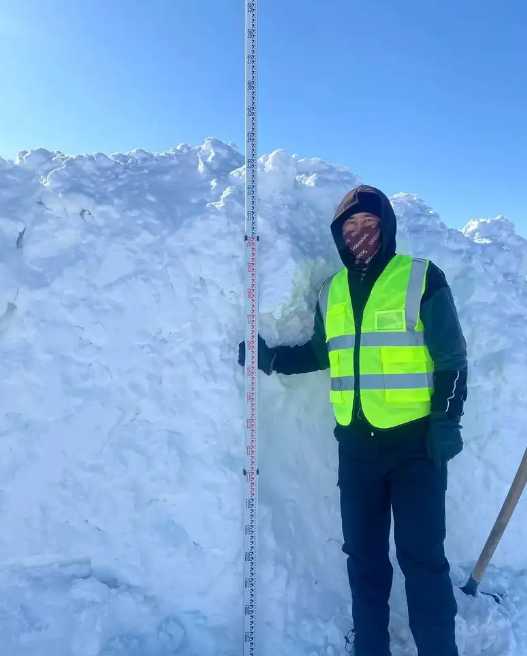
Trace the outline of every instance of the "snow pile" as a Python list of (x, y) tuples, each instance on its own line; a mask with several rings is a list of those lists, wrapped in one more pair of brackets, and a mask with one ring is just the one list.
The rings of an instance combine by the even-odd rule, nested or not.
[[(21, 153), (16, 163), (0, 160), (0, 395), (0, 503), (3, 523), (0, 535), (0, 625), (9, 656), (155, 656), (240, 653), (242, 556), (243, 370), (236, 364), (237, 345), (244, 335), (243, 157), (232, 147), (212, 138), (197, 147), (182, 145), (160, 155), (138, 150), (127, 154), (70, 157), (42, 149)], [(525, 445), (521, 424), (527, 413), (527, 393), (522, 384), (527, 363), (525, 242), (505, 219), (471, 221), (463, 231), (449, 229), (427, 205), (411, 194), (398, 194), (392, 199), (399, 219), (399, 250), (429, 257), (445, 270), (453, 289), (470, 350), (470, 391), (464, 419), (465, 452), (450, 466), (448, 551), (456, 583), (461, 583), (476, 558), (510, 484)], [(336, 481), (336, 453), (326, 371), (308, 375), (260, 377), (260, 479), (259, 640), (262, 655), (340, 654), (343, 633), (349, 628), (350, 606), (341, 536)], [(341, 266), (328, 229), (332, 212), (343, 194), (359, 182), (354, 173), (314, 158), (301, 158), (278, 150), (259, 159), (260, 197), (261, 331), (270, 344), (303, 342), (311, 333), (314, 307), (320, 282)], [(468, 600), (460, 593), (459, 640), (464, 656), (523, 656), (527, 651), (527, 503), (519, 506), (488, 575), (487, 587), (510, 593), (502, 607), (485, 597)], [(394, 655), (411, 655), (400, 575), (393, 592)]]

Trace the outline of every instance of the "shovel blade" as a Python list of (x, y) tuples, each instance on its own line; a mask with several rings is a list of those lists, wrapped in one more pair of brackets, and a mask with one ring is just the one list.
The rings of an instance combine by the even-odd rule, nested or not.
[(479, 586), (479, 582), (477, 581), (471, 576), (463, 587), (460, 588), (464, 593), (470, 596), (477, 596), (478, 592), (481, 594), (492, 597), (496, 603), (501, 604), (503, 600), (504, 595), (497, 593), (491, 593), (482, 591), (478, 591)]

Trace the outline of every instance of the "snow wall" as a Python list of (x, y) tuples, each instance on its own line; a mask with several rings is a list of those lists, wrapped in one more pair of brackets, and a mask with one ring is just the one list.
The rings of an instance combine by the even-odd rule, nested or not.
[[(16, 162), (0, 160), (0, 512), (0, 619), (5, 651), (11, 656), (167, 656), (171, 654), (232, 655), (241, 653), (242, 607), (243, 371), (237, 364), (237, 346), (244, 334), (244, 159), (236, 149), (210, 137), (197, 147), (182, 145), (160, 155), (138, 150), (125, 154), (70, 157), (42, 149), (20, 153)], [(431, 258), (447, 273), (470, 350), (469, 396), (463, 421), (466, 449), (450, 466), (448, 497), (448, 553), (456, 582), (461, 583), (475, 560), (505, 496), (525, 447), (527, 339), (527, 244), (506, 218), (471, 220), (462, 231), (450, 228), (416, 195), (398, 194), (391, 198), (398, 217), (398, 251)], [(258, 643), (261, 655), (339, 654), (350, 623), (350, 603), (338, 509), (337, 452), (328, 393), (328, 371), (296, 376), (261, 375), (259, 456), (260, 476)], [(328, 230), (333, 210), (344, 193), (361, 181), (350, 170), (279, 150), (259, 158), (260, 330), (270, 345), (302, 343), (310, 337), (317, 292), (322, 280), (342, 266)], [(526, 655), (527, 499), (522, 499), (489, 572), (489, 587), (508, 588), (510, 605), (504, 610), (487, 599), (468, 600), (459, 594), (458, 633), (462, 654)], [(392, 600), (394, 655), (411, 654), (401, 575), (397, 575)]]

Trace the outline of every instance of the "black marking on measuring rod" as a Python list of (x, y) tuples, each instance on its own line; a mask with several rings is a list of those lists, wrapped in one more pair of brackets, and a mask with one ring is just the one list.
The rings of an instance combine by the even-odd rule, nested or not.
[(246, 322), (245, 400), (246, 408), (245, 426), (246, 464), (243, 471), (244, 477), (244, 528), (243, 532), (244, 546), (243, 616), (244, 620), (243, 641), (243, 656), (256, 656), (256, 586), (258, 484), (257, 449), (257, 374), (258, 352), (258, 300), (257, 249), (259, 238), (257, 232), (257, 35), (257, 0), (245, 0), (245, 169), (245, 244), (247, 249)]

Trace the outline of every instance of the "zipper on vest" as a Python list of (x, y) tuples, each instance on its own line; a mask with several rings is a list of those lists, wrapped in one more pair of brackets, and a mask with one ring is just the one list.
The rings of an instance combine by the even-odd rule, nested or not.
[[(364, 308), (360, 316), (360, 324), (355, 326), (354, 364), (355, 379), (357, 381), (354, 391), (354, 396), (352, 414), (352, 418), (355, 411), (355, 405), (357, 408), (356, 413), (356, 417), (359, 421), (362, 419), (367, 425), (369, 423), (364, 414), (360, 398), (360, 347), (362, 323)], [(369, 437), (374, 439), (375, 435), (373, 430), (369, 430)]]
[(360, 400), (360, 340), (361, 336), (360, 329), (358, 331), (355, 325), (355, 344), (353, 354), (354, 381), (355, 379), (353, 399), (353, 411), (357, 419), (361, 419), (361, 415), (365, 419)]
[[(369, 291), (366, 295), (360, 312), (356, 312), (354, 307), (353, 312), (355, 324), (355, 333), (354, 356), (353, 360), (354, 364), (354, 381), (355, 379), (352, 413), (352, 419), (363, 419), (365, 423), (369, 423), (366, 418), (362, 409), (360, 398), (360, 349), (362, 326), (362, 322), (365, 308), (371, 294), (373, 284)], [(352, 293), (350, 281), (350, 272), (348, 271), (347, 279), (350, 301), (353, 307)]]
[(354, 362), (354, 378), (355, 382), (354, 387), (354, 393), (352, 413), (352, 418), (354, 414), (358, 420), (361, 414), (365, 420), (364, 414), (361, 407), (360, 400), (360, 350), (361, 332), (362, 314), (360, 320), (360, 324), (355, 326)]

